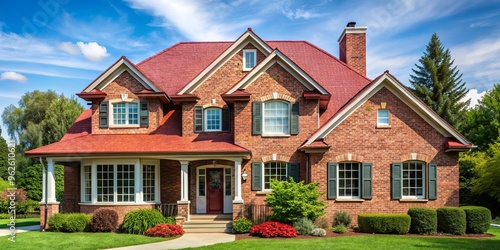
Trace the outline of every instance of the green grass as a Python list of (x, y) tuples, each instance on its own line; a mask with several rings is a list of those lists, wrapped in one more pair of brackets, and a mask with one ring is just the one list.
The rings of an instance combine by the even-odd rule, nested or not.
[[(16, 219), (15, 222), (15, 227), (17, 228), (25, 226), (38, 225), (40, 224), (40, 218), (24, 218), (22, 219)], [(10, 226), (6, 225), (10, 223), (10, 220), (8, 219), (1, 219), (0, 222), (0, 229), (7, 228), (11, 227)]]
[(219, 249), (223, 250), (261, 249), (313, 249), (317, 250), (326, 249), (400, 249), (408, 250), (417, 249), (421, 250), (424, 249), (465, 249), (497, 249), (500, 245), (500, 228), (491, 228), (488, 232), (495, 235), (495, 237), (474, 239), (466, 238), (447, 238), (386, 235), (346, 236), (342, 236), (330, 238), (306, 239), (250, 239), (237, 241), (229, 243), (224, 243), (205, 247), (195, 248), (204, 250)]
[(2, 249), (20, 250), (37, 249), (48, 249), (52, 250), (59, 249), (72, 250), (89, 249), (101, 249), (135, 245), (159, 242), (164, 241), (169, 239), (153, 237), (149, 237), (141, 235), (122, 234), (112, 233), (71, 233), (49, 232), (26, 232), (16, 234), (15, 242), (8, 241), (8, 236), (0, 237), (0, 242), (2, 242)]

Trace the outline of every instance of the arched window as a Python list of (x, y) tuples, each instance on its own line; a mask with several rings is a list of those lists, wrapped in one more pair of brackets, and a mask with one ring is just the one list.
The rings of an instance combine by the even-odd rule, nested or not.
[(205, 126), (205, 131), (221, 131), (222, 129), (222, 122), (221, 109), (219, 108), (209, 108), (204, 110), (205, 114), (204, 116), (205, 118), (205, 122), (204, 120)]
[(290, 112), (289, 103), (281, 101), (271, 101), (263, 103), (263, 134), (286, 134), (284, 135), (290, 134), (290, 126), (289, 128), (290, 120)]

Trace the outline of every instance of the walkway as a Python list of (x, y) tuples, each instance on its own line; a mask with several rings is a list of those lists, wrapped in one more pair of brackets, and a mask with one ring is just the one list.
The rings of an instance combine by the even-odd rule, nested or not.
[(139, 250), (146, 249), (150, 250), (171, 249), (178, 249), (211, 245), (219, 243), (230, 242), (235, 241), (235, 235), (226, 233), (187, 233), (179, 238), (173, 240), (155, 243), (140, 245), (117, 248), (109, 249), (112, 250)]
[[(34, 226), (16, 227), (16, 234), (19, 233), (30, 231), (37, 231), (40, 229), (40, 225), (32, 225)], [(0, 229), (0, 236), (5, 236), (10, 235), (10, 230), (7, 228), (2, 228), (4, 229)]]

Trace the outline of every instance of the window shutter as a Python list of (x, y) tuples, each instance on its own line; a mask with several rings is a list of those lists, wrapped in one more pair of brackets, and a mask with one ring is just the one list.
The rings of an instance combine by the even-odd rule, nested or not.
[(362, 163), (361, 178), (361, 198), (364, 199), (372, 199), (372, 163)]
[(299, 134), (299, 102), (295, 102), (291, 104), (291, 114), (290, 119), (291, 125), (290, 129), (290, 133), (293, 135)]
[(194, 109), (194, 132), (203, 132), (203, 106), (195, 106)]
[(435, 163), (429, 163), (428, 166), (428, 199), (431, 200), (436, 200), (437, 198), (437, 164)]
[(147, 101), (141, 101), (140, 104), (140, 127), (147, 128), (149, 127), (149, 102)]
[(252, 185), (252, 190), (257, 191), (261, 191), (262, 189), (262, 162), (253, 162), (252, 165), (252, 171), (251, 169), (252, 175), (252, 181), (251, 179)]
[(252, 134), (257, 135), (263, 134), (262, 133), (262, 102), (258, 101), (254, 101), (252, 104)]
[(395, 163), (391, 164), (391, 199), (401, 199), (402, 197), (402, 163)]
[(288, 163), (287, 164), (287, 180), (289, 180), (289, 177), (292, 177), (294, 181), (295, 182), (299, 182), (300, 176), (300, 167), (299, 163), (295, 162), (290, 162)]
[(100, 103), (99, 110), (99, 127), (102, 128), (108, 128), (109, 124), (109, 119), (108, 115), (109, 103), (108, 101), (103, 101)]
[(333, 162), (329, 162), (328, 164), (327, 162), (327, 198), (330, 199), (336, 199), (337, 197), (337, 169), (338, 163)]
[(222, 130), (224, 132), (229, 132), (230, 130), (230, 109), (226, 107), (227, 108), (222, 108), (221, 112), (221, 116)]

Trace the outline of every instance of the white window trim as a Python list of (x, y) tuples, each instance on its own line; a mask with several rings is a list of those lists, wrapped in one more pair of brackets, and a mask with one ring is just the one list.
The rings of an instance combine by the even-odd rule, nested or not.
[(267, 163), (278, 162), (282, 162), (286, 164), (285, 167), (285, 175), (288, 176), (288, 167), (286, 167), (289, 162), (277, 161), (270, 161), (266, 162), (262, 162), (261, 173), (262, 178), (261, 182), (262, 188), (262, 192), (271, 192), (274, 190), (272, 189), (266, 189), (265, 186), (265, 164)]
[[(256, 66), (257, 62), (257, 50), (255, 49), (244, 49), (243, 52), (243, 71), (249, 71), (251, 70)], [(253, 64), (255, 66), (251, 68), (247, 68), (246, 65), (246, 53), (248, 52), (253, 53), (254, 55), (254, 60)]]
[[(109, 100), (109, 108), (108, 106), (109, 114), (108, 119), (109, 127), (112, 128), (139, 128), (140, 126), (140, 113), (141, 109), (140, 104), (140, 100), (138, 99), (130, 99), (130, 98), (125, 100), (117, 99)], [(128, 118), (127, 116), (126, 122), (127, 120), (127, 124), (114, 124), (113, 108), (113, 104), (117, 104), (118, 103), (136, 103), (138, 106), (138, 124), (128, 124)]]
[[(380, 127), (390, 127), (391, 122), (390, 115), (390, 111), (387, 109), (378, 109), (377, 112), (377, 126)], [(382, 110), (387, 111), (388, 117), (387, 116), (388, 120), (388, 123), (381, 123), (380, 120), (380, 111)]]
[(337, 168), (336, 172), (337, 171), (336, 175), (337, 177), (337, 188), (337, 193), (340, 194), (340, 190), (339, 186), (340, 180), (339, 174), (340, 168), (340, 164), (347, 163), (357, 163), (358, 165), (358, 196), (342, 196), (338, 195), (337, 198), (338, 199), (361, 199), (361, 169), (362, 163), (360, 162), (339, 162)]
[[(204, 131), (207, 132), (221, 132), (222, 130), (222, 109), (220, 108), (216, 108), (212, 107), (210, 108), (206, 108), (203, 110), (204, 114), (203, 115)], [(208, 129), (208, 123), (207, 125), (208, 118), (207, 111), (210, 110), (218, 110), (219, 112), (219, 129)]]
[[(159, 160), (122, 159), (96, 159), (94, 160), (89, 160), (81, 162), (80, 174), (81, 180), (81, 203), (84, 204), (111, 205), (121, 205), (144, 204), (156, 204), (160, 202), (160, 175)], [(135, 166), (134, 171), (135, 202), (117, 202), (117, 171), (116, 164), (130, 164)], [(97, 165), (105, 165), (103, 164), (113, 165), (114, 177), (114, 187), (113, 202), (97, 202)], [(155, 165), (155, 201), (151, 202), (143, 202), (142, 165)], [(83, 166), (91, 166), (92, 197), (90, 202), (84, 200), (84, 194), (85, 187)]]
[[(417, 199), (419, 200), (426, 199), (426, 185), (427, 181), (426, 176), (426, 170), (427, 164), (426, 162), (418, 161), (404, 161), (406, 162), (402, 162), (401, 169), (401, 195), (402, 199)], [(421, 196), (413, 195), (404, 195), (403, 191), (404, 187), (404, 179), (403, 175), (404, 167), (404, 163), (418, 163), (422, 164), (422, 194)]]
[[(262, 108), (261, 112), (262, 116), (262, 136), (267, 137), (265, 136), (272, 137), (286, 137), (290, 136), (291, 122), (291, 103), (281, 100), (270, 100), (262, 103)], [(284, 103), (288, 105), (288, 129), (287, 133), (274, 133), (276, 132), (270, 133), (266, 132), (265, 119), (266, 118), (265, 113), (265, 105), (272, 102), (279, 102)]]

